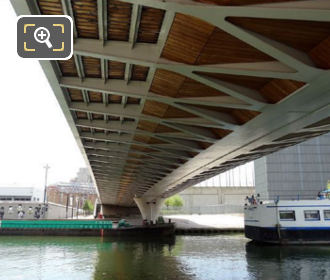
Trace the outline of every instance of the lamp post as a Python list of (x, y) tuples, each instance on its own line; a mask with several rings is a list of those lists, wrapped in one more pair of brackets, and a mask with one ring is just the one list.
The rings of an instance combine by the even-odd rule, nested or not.
[(44, 205), (46, 203), (47, 191), (47, 183), (48, 171), (50, 167), (47, 163), (44, 167), (45, 169), (45, 182), (44, 193), (44, 197), (43, 201)]

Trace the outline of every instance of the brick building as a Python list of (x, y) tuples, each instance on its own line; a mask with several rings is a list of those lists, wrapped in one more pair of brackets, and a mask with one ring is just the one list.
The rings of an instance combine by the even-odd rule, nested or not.
[(71, 179), (69, 183), (59, 183), (51, 185), (47, 187), (47, 201), (50, 202), (76, 208), (78, 205), (78, 208), (82, 208), (86, 200), (90, 200), (94, 206), (96, 200), (98, 196), (94, 185), (91, 177), (87, 168), (80, 168), (75, 178)]
[(97, 194), (94, 187), (86, 184), (81, 184), (61, 183), (56, 184), (47, 187), (47, 201), (50, 202), (67, 206), (71, 206), (81, 208), (86, 200), (90, 200), (94, 204), (97, 198)]

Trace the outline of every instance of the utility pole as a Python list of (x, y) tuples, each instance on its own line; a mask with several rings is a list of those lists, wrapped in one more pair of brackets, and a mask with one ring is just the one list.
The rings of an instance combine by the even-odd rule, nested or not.
[(43, 201), (44, 205), (46, 203), (47, 189), (47, 183), (48, 171), (50, 167), (47, 163), (44, 167), (45, 169), (45, 182), (44, 193), (44, 197)]

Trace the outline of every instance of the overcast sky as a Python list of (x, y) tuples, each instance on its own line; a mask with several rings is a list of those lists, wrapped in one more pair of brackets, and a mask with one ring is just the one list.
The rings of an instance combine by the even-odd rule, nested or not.
[(0, 111), (0, 186), (14, 185), (19, 186), (34, 186), (42, 189), (44, 182), (44, 166), (47, 162), (51, 167), (49, 171), (49, 183), (68, 180), (74, 176), (79, 167), (84, 167), (85, 163), (62, 112), (43, 72), (37, 60), (23, 59), (16, 54), (16, 15), (9, 1), (0, 0), (0, 18), (1, 42), (0, 77), (1, 85), (0, 102), (1, 106)]

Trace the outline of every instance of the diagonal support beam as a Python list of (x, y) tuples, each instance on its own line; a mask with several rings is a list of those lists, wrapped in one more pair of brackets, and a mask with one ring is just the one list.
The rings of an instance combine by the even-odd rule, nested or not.
[(234, 130), (237, 125), (238, 127), (238, 124), (236, 120), (228, 113), (214, 111), (206, 108), (197, 107), (192, 105), (184, 104), (181, 105), (176, 105), (177, 108), (181, 109), (198, 116), (204, 118), (217, 124), (222, 125), (224, 129)]

